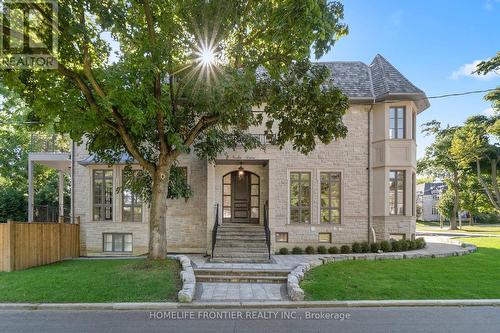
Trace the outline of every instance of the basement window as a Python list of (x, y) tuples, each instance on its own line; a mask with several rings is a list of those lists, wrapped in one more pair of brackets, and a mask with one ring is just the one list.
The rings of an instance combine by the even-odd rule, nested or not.
[(103, 252), (132, 252), (132, 233), (103, 233)]
[(319, 233), (319, 242), (322, 243), (331, 243), (332, 237), (331, 238), (331, 233)]
[(275, 234), (276, 240), (276, 242), (288, 242), (288, 232), (278, 232)]

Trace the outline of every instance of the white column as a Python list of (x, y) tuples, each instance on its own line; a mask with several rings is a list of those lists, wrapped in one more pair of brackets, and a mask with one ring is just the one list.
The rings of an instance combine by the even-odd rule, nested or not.
[(29, 223), (33, 222), (34, 211), (34, 199), (33, 178), (33, 163), (31, 159), (32, 158), (28, 158), (28, 210), (28, 221)]
[(59, 216), (64, 216), (64, 173), (61, 171), (59, 171), (59, 179), (58, 194), (59, 212)]

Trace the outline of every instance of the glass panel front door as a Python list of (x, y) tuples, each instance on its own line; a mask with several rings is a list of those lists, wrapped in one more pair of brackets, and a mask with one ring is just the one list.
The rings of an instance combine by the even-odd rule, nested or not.
[(223, 218), (225, 222), (242, 223), (259, 223), (260, 182), (258, 176), (249, 172), (243, 171), (242, 173), (235, 171), (228, 174), (223, 177)]

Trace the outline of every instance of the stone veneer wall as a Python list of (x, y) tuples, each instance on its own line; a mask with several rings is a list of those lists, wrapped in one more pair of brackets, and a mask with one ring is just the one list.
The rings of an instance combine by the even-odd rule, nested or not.
[[(133, 239), (133, 255), (140, 255), (148, 252), (149, 227), (148, 219), (149, 215), (148, 204), (143, 205), (143, 222), (121, 222), (121, 196), (115, 189), (120, 186), (123, 166), (82, 166), (77, 163), (75, 169), (75, 214), (81, 218), (81, 254), (86, 256), (103, 254), (103, 233), (132, 233)], [(204, 253), (206, 248), (206, 222), (205, 218), (206, 210), (206, 163), (191, 156), (180, 158), (179, 165), (188, 167), (188, 180), (193, 190), (193, 196), (187, 202), (183, 199), (169, 200), (167, 215), (167, 236), (168, 252), (183, 252)], [(114, 221), (92, 221), (92, 169), (109, 169), (114, 170)], [(83, 145), (76, 149), (76, 160), (80, 161), (89, 156)]]
[[(170, 200), (167, 223), (168, 250), (174, 252), (209, 253), (211, 248), (211, 234), (214, 216), (214, 204), (222, 202), (221, 186), (223, 174), (238, 168), (241, 160), (245, 169), (254, 172), (260, 176), (261, 184), (261, 224), (264, 202), (268, 199), (272, 246), (274, 251), (282, 247), (313, 245), (324, 245), (328, 247), (329, 243), (318, 243), (319, 232), (328, 232), (332, 234), (332, 244), (339, 245), (368, 240), (368, 176), (367, 125), (369, 105), (353, 105), (344, 117), (344, 122), (348, 128), (347, 138), (335, 141), (328, 145), (318, 144), (316, 149), (307, 156), (296, 152), (288, 144), (281, 150), (274, 146), (267, 146), (265, 151), (259, 150), (245, 152), (241, 149), (227, 151), (217, 160), (231, 160), (235, 162), (231, 165), (219, 163), (214, 166), (196, 158), (193, 154), (181, 157), (180, 166), (188, 166), (189, 182), (193, 189), (194, 196), (186, 202), (182, 199)], [(102, 232), (133, 232), (134, 254), (141, 254), (147, 252), (148, 237), (147, 208), (142, 223), (109, 222), (91, 222), (91, 167), (85, 167), (77, 164), (75, 172), (76, 179), (75, 194), (75, 214), (81, 217), (82, 229), (81, 242), (83, 255), (94, 255), (102, 253)], [(289, 175), (290, 171), (306, 171), (311, 173), (311, 184), (312, 222), (307, 224), (289, 224)], [(341, 200), (341, 224), (319, 224), (319, 174), (323, 171), (337, 171), (342, 173)], [(372, 219), (378, 240), (387, 239), (391, 233), (405, 233), (409, 239), (415, 229), (415, 217), (386, 217)], [(275, 232), (288, 232), (289, 242), (284, 244), (275, 242)], [(77, 161), (88, 157), (83, 145), (77, 148)], [(120, 166), (114, 166), (116, 185), (120, 180)], [(117, 217), (122, 199), (117, 196), (115, 211)], [(255, 164), (255, 160), (267, 162), (264, 164)], [(263, 129), (258, 129), (251, 132), (261, 133)], [(387, 184), (373, 184), (382, 188)], [(244, 164), (251, 160), (253, 164)]]

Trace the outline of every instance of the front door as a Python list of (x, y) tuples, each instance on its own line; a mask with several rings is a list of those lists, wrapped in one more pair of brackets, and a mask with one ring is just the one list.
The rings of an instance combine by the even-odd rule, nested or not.
[(244, 171), (243, 172), (236, 171), (226, 174), (223, 178), (223, 219), (225, 222), (242, 223), (259, 223), (259, 209), (260, 187), (260, 180), (258, 176), (250, 172)]
[(250, 223), (250, 173), (245, 172), (241, 175), (237, 172), (233, 172), (231, 176), (232, 176), (232, 188), (233, 196), (232, 200), (233, 222), (238, 223)]

